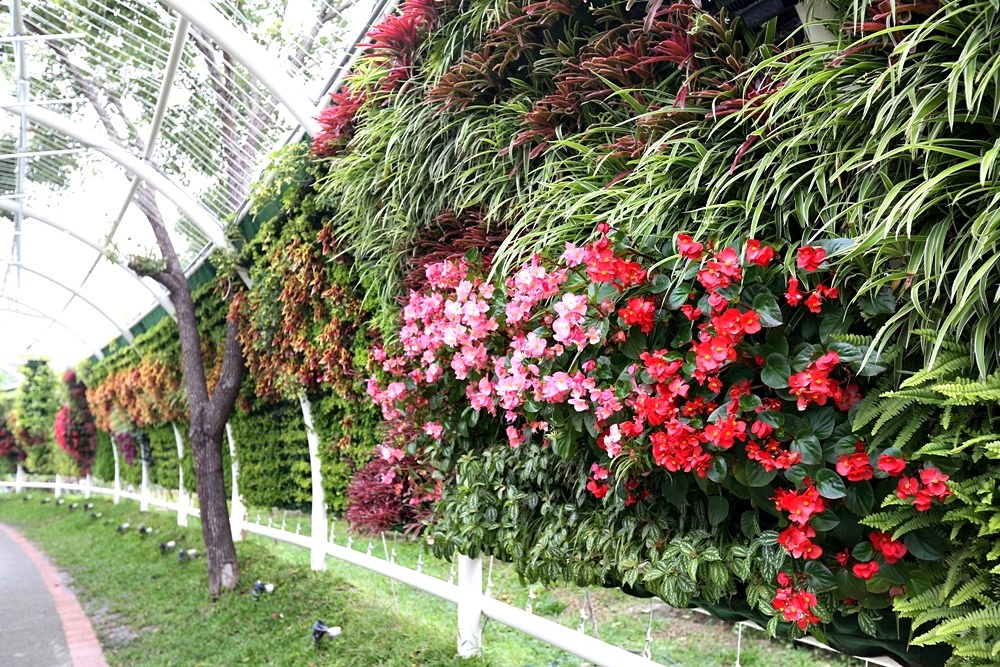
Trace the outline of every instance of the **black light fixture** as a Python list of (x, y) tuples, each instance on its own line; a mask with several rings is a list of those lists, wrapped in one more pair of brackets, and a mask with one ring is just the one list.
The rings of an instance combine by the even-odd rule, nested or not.
[(130, 527), (130, 523), (128, 522), (124, 522), (126, 523), (121, 524), (116, 527), (116, 532), (122, 534), (120, 533), (124, 533), (128, 531)]
[[(51, 499), (47, 497), (43, 497), (41, 501), (41, 504), (49, 504), (51, 501)], [(26, 497), (25, 500), (26, 500), (30, 499)]]
[(84, 509), (89, 510), (93, 510), (95, 506), (93, 502), (89, 502), (84, 505)]
[(321, 620), (317, 620), (312, 629), (312, 636), (315, 647), (319, 648), (323, 638), (328, 637), (332, 639), (341, 636), (341, 628), (338, 626), (329, 627)]
[(261, 595), (265, 593), (271, 594), (274, 589), (274, 584), (270, 583), (265, 584), (261, 579), (257, 579), (252, 590), (252, 594), (255, 602), (259, 602)]
[(138, 528), (138, 532), (140, 537), (144, 537), (153, 533), (154, 531), (152, 527), (147, 527), (142, 524), (140, 524)]
[(65, 504), (65, 500), (61, 498), (56, 501), (56, 504), (60, 506), (64, 504)]
[(159, 550), (161, 556), (165, 555), (168, 551), (172, 551), (175, 547), (177, 543), (173, 540), (171, 540), (166, 542), (160, 541), (158, 546)]
[(742, 19), (750, 28), (757, 28), (773, 18), (778, 17), (778, 34), (785, 34), (789, 33), (800, 25), (801, 21), (794, 8), (799, 0), (701, 0), (700, 8), (707, 12), (716, 13), (719, 9), (724, 8)]
[(69, 505), (69, 509), (72, 510), (79, 508), (79, 504), (75, 502)]
[(178, 562), (183, 564), (195, 559), (198, 557), (198, 553), (196, 550), (192, 549), (187, 550), (183, 549), (178, 549)]
[(102, 517), (102, 513), (89, 512), (91, 513), (89, 515), (91, 519), (96, 521), (98, 519)]

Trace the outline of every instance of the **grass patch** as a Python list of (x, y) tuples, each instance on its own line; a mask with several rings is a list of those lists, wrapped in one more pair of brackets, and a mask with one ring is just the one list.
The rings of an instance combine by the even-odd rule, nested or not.
[[(307, 550), (253, 536), (238, 545), (242, 574), (240, 590), (211, 604), (202, 561), (179, 565), (175, 554), (160, 557), (157, 543), (173, 539), (184, 547), (202, 549), (197, 520), (187, 529), (177, 527), (174, 513), (155, 511), (141, 514), (134, 502), (93, 501), (103, 517), (93, 521), (85, 511), (67, 509), (78, 497), (68, 497), (65, 505), (39, 502), (47, 495), (34, 491), (26, 503), (17, 495), (0, 493), (0, 521), (16, 526), (70, 576), (112, 665), (281, 665), (352, 666), (578, 667), (584, 661), (490, 620), (484, 627), (484, 657), (460, 661), (455, 655), (455, 606), (354, 565), (330, 559), (327, 572), (311, 572)], [(731, 666), (736, 660), (736, 632), (733, 625), (653, 602), (653, 658), (663, 664), (690, 667)], [(584, 591), (575, 587), (526, 587), (508, 565), (496, 561), (493, 568), (493, 595), (522, 608), (532, 592), (535, 612), (575, 629), (579, 624)], [(651, 603), (614, 590), (590, 589), (600, 638), (638, 652), (643, 648)], [(745, 667), (839, 667), (856, 661), (775, 640), (749, 630), (744, 632), (741, 664)], [(447, 580), (451, 564), (431, 558), (419, 542), (388, 535), (371, 541), (374, 556), (395, 552), (398, 563), (414, 569), (420, 557), (425, 572)], [(318, 618), (343, 628), (343, 636), (318, 651), (310, 644), (311, 625)], [(275, 592), (255, 603), (249, 591), (257, 578), (276, 584)], [(308, 517), (289, 516), (286, 528), (308, 530)], [(157, 531), (144, 539), (134, 529), (141, 522)], [(346, 525), (336, 525), (337, 543), (346, 543)], [(354, 549), (367, 551), (369, 539), (354, 537)], [(131, 531), (117, 535), (115, 526), (128, 520)]]

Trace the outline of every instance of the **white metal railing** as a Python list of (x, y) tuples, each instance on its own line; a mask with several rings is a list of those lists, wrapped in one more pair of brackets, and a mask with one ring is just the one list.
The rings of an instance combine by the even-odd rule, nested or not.
[[(367, 554), (352, 548), (353, 538), (349, 538), (346, 546), (334, 544), (332, 530), (329, 543), (322, 535), (307, 535), (286, 530), (284, 518), (280, 528), (261, 524), (259, 514), (255, 522), (239, 518), (243, 530), (248, 533), (290, 544), (314, 552), (318, 549), (332, 557), (390, 578), (457, 605), (458, 616), (459, 654), (466, 656), (477, 655), (481, 650), (482, 617), (491, 618), (520, 632), (579, 657), (593, 664), (606, 667), (663, 667), (648, 658), (607, 643), (583, 633), (493, 598), (490, 585), (483, 592), (481, 560), (459, 556), (458, 584), (425, 574), (420, 569), (414, 570), (372, 555), (370, 546)], [(121, 497), (141, 503), (145, 496), (149, 506), (198, 517), (198, 508), (186, 503), (173, 502), (160, 494), (136, 492), (90, 485), (85, 481), (68, 482), (58, 477), (55, 482), (33, 481), (20, 478), (16, 481), (0, 481), (0, 488), (51, 490), (58, 494), (69, 492), (84, 493), (88, 490), (94, 494)], [(849, 656), (868, 665), (880, 667), (903, 667), (890, 657), (869, 657)], [(743, 628), (764, 631), (759, 625), (750, 621), (736, 623), (739, 634), (735, 667), (739, 667)], [(837, 651), (809, 636), (797, 641), (819, 648), (835, 652)], [(695, 609), (705, 615), (710, 612)]]

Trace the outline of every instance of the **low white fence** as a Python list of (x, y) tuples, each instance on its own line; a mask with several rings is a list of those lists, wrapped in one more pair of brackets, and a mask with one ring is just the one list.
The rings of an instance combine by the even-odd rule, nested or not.
[[(482, 560), (459, 556), (457, 566), (457, 583), (442, 580), (423, 573), (419, 560), (415, 571), (397, 564), (393, 558), (383, 559), (372, 555), (371, 544), (366, 554), (352, 548), (353, 538), (349, 537), (346, 546), (334, 544), (332, 531), (328, 542), (325, 531), (308, 535), (286, 530), (283, 520), (280, 528), (259, 523), (246, 521), (242, 505), (238, 505), (239, 516), (232, 516), (234, 536), (238, 537), (242, 531), (294, 545), (353, 564), (408, 585), (457, 605), (458, 653), (466, 658), (481, 653), (483, 617), (490, 618), (550, 645), (575, 655), (594, 665), (606, 667), (663, 667), (649, 658), (651, 636), (647, 633), (645, 655), (639, 655), (503, 602), (492, 597), (490, 584), (484, 592)], [(184, 525), (188, 516), (198, 517), (198, 509), (190, 503), (190, 498), (181, 496), (183, 502), (175, 502), (154, 493), (147, 482), (138, 493), (124, 489), (93, 486), (89, 479), (69, 482), (57, 476), (54, 482), (27, 480), (20, 471), (15, 481), (0, 481), (0, 487), (20, 492), (25, 489), (52, 490), (57, 497), (67, 492), (83, 493), (88, 499), (93, 494), (111, 496), (116, 504), (123, 498), (178, 513), (178, 523)], [(853, 657), (867, 666), (903, 667), (890, 657)], [(735, 667), (740, 667), (743, 628), (764, 631), (758, 624), (746, 621), (737, 624), (739, 634)], [(801, 642), (830, 651), (836, 650), (807, 636)]]

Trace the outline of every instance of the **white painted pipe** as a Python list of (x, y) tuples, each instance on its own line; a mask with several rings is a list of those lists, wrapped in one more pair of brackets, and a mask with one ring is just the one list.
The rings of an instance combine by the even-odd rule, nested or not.
[(243, 540), (244, 525), (246, 521), (246, 510), (239, 489), (239, 466), (235, 441), (231, 424), (227, 420), (226, 431), (231, 461), (231, 509), (230, 524), (234, 542)]
[(177, 515), (177, 525), (183, 527), (187, 527), (188, 523), (188, 514), (186, 510), (188, 503), (187, 492), (184, 483), (184, 472), (183, 468), (184, 448), (184, 442), (180, 431), (175, 422), (171, 424), (174, 433), (178, 459), (178, 478), (179, 482), (178, 486)]
[(458, 656), (465, 658), (476, 657), (482, 654), (482, 621), (483, 579), (481, 558), (473, 558), (463, 555), (458, 555), (458, 579), (459, 597), (457, 603), (458, 635)]
[(19, 463), (16, 468), (15, 483), (15, 493), (21, 493), (24, 482), (24, 470), (23, 465)]
[(93, 486), (91, 473), (88, 472), (85, 478), (84, 487), (84, 493), (85, 499), (92, 499), (92, 490)]
[(151, 492), (149, 474), (149, 466), (145, 456), (141, 456), (141, 463), (142, 477), (140, 493), (140, 511), (145, 512), (149, 510)]
[(312, 488), (311, 533), (312, 542), (310, 563), (313, 570), (326, 570), (327, 518), (319, 449), (320, 441), (314, 425), (312, 416), (311, 403), (303, 393), (300, 398), (303, 420), (305, 425), (309, 451)]
[(121, 492), (120, 463), (118, 446), (113, 436), (111, 436), (111, 445), (113, 454), (114, 470), (113, 502), (116, 505), (120, 504)]
[(61, 475), (57, 472), (55, 476), (54, 489), (54, 494), (56, 498), (60, 498), (62, 495), (62, 483)]

